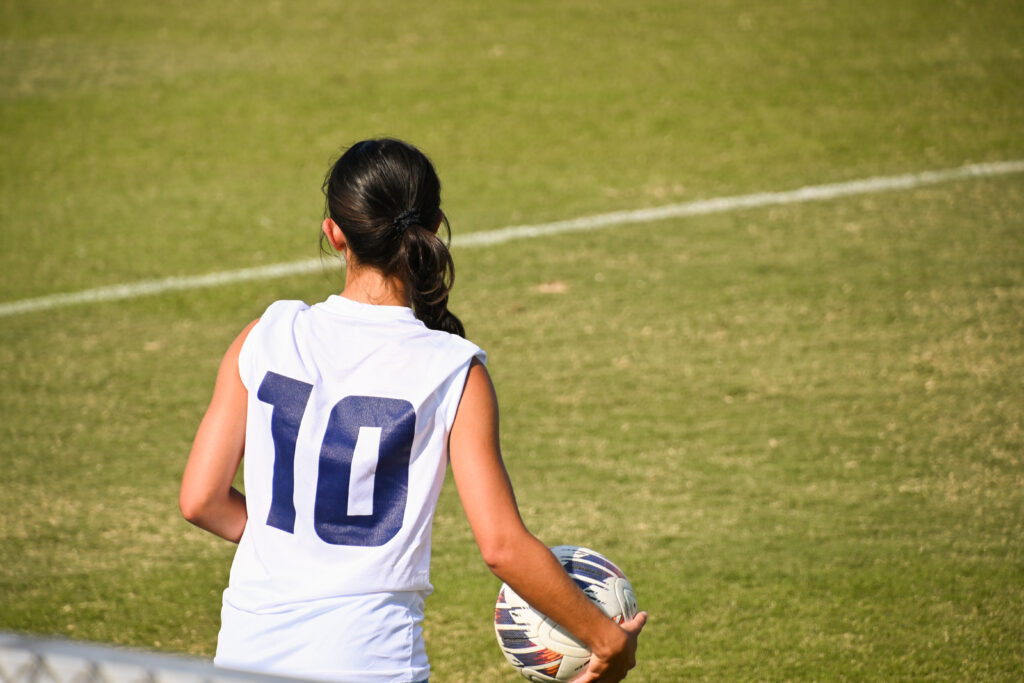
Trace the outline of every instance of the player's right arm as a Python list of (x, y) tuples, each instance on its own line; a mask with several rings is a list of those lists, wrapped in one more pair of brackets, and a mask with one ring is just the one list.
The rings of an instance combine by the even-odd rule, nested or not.
[(519, 513), (511, 484), (500, 454), (497, 398), (485, 365), (473, 360), (449, 439), (449, 452), (454, 479), (474, 537), (490, 570), (534, 607), (562, 626), (588, 646), (593, 654), (592, 661), (580, 681), (620, 681), (635, 664), (637, 637), (647, 617), (643, 612), (621, 627), (603, 613), (576, 585), (549, 549), (526, 528)]
[(248, 520), (244, 494), (231, 486), (244, 452), (247, 403), (247, 391), (239, 375), (238, 358), (243, 343), (256, 320), (239, 334), (227, 351), (220, 365), (212, 399), (199, 427), (184, 471), (179, 497), (179, 507), (184, 517), (193, 524), (231, 541), (238, 542)]

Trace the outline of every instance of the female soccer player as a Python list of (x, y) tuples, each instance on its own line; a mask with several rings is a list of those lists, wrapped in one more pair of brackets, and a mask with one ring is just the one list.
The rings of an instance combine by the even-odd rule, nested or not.
[[(481, 349), (465, 339), (462, 323), (446, 308), (455, 265), (437, 230), (448, 223), (440, 208), (440, 183), (430, 161), (417, 149), (399, 140), (361, 141), (342, 154), (325, 181), (327, 206), (322, 239), (343, 256), (347, 265), (343, 292), (311, 307), (299, 301), (277, 301), (239, 334), (223, 358), (210, 404), (200, 424), (183, 476), (179, 504), (188, 521), (239, 544), (224, 595), (215, 663), (224, 667), (332, 681), (371, 682), (426, 681), (429, 669), (421, 626), (425, 597), (430, 593), (429, 570), (432, 519), (448, 460), (474, 537), (490, 570), (541, 611), (565, 627), (589, 647), (594, 656), (579, 681), (619, 681), (634, 664), (637, 637), (647, 619), (644, 613), (620, 626), (604, 615), (574, 584), (549, 550), (524, 527), (499, 450), (497, 401)], [(231, 486), (243, 455), (245, 495)]]

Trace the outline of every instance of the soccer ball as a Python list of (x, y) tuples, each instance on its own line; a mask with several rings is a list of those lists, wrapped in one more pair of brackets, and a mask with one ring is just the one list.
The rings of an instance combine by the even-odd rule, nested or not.
[[(498, 643), (509, 662), (526, 678), (537, 683), (568, 681), (582, 672), (589, 662), (591, 654), (584, 644), (577, 640), (561, 627), (528, 604), (506, 584), (502, 584), (497, 598), (494, 620)], [(618, 567), (601, 554), (584, 547), (563, 545), (550, 548), (577, 585), (610, 617), (621, 623), (635, 616), (638, 610), (634, 591), (629, 581)]]

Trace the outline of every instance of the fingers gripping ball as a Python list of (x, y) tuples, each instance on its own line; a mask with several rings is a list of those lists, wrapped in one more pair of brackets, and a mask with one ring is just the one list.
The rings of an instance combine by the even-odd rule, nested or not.
[[(503, 583), (496, 602), (494, 622), (498, 643), (509, 662), (527, 679), (540, 683), (555, 681), (568, 681), (582, 672), (589, 662), (591, 653), (584, 645), (555, 623), (529, 605), (507, 585)], [(584, 547), (576, 546), (556, 546), (552, 551), (577, 585), (610, 617), (621, 623), (635, 616), (638, 611), (636, 599), (632, 586), (621, 570), (603, 555)]]

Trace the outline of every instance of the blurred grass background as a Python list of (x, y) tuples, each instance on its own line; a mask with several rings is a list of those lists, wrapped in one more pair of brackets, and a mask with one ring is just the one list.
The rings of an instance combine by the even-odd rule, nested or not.
[[(455, 308), (489, 356), (502, 403), (504, 447), (527, 523), (547, 542), (595, 546), (626, 569), (651, 617), (632, 680), (866, 679), (1017, 680), (1024, 667), (1024, 549), (1023, 543), (1024, 182), (1009, 176), (798, 206), (765, 208), (459, 251)], [(0, 302), (171, 275), (196, 274), (314, 257), (322, 205), (319, 185), (330, 161), (348, 142), (383, 134), (411, 139), (435, 158), (455, 234), (711, 197), (1024, 157), (1024, 7), (1018, 2), (784, 2), (248, 3), (6, 2), (0, 4)], [(339, 286), (330, 272), (21, 315), (0, 319), (0, 568), (0, 628), (211, 655), (232, 547), (189, 527), (176, 512), (177, 483), (221, 354), (238, 330), (277, 297), (319, 300)], [(489, 615), (498, 584), (479, 561), (451, 486), (442, 497), (435, 530), (434, 595), (428, 602), (428, 642), (437, 681), (516, 681), (494, 644)]]

